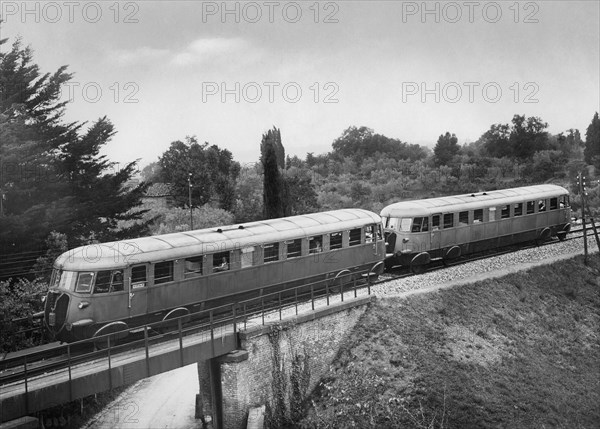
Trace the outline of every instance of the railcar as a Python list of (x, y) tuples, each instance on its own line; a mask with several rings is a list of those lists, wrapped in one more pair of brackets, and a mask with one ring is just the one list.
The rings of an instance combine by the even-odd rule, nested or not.
[(570, 230), (570, 222), (571, 216), (568, 191), (560, 186), (546, 184), (540, 185), (428, 199), (399, 202), (385, 207), (381, 212), (386, 242), (386, 259), (385, 264), (388, 269), (397, 265), (406, 266), (416, 273), (423, 272), (432, 260), (448, 261), (468, 254), (534, 240), (543, 241), (555, 236), (562, 240)]
[(175, 233), (80, 247), (66, 252), (56, 259), (44, 311), (44, 325), (56, 339), (69, 342), (110, 333), (126, 334), (147, 323), (171, 319), (209, 308), (329, 278), (341, 274), (366, 272), (375, 275), (382, 273), (385, 253), (381, 219), (377, 214), (361, 209), (346, 209), (237, 225)]

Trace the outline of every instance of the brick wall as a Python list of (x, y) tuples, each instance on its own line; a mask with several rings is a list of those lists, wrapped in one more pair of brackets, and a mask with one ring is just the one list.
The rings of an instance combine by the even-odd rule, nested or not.
[(277, 323), (252, 328), (240, 333), (241, 347), (246, 352), (234, 352), (234, 358), (225, 357), (221, 359), (220, 371), (222, 402), (222, 428), (245, 428), (248, 412), (251, 407), (267, 405), (266, 422), (270, 421), (275, 426), (280, 426), (301, 411), (300, 406), (302, 401), (316, 386), (319, 381), (329, 370), (329, 366), (337, 354), (339, 347), (365, 310), (371, 298), (367, 297), (327, 307)]

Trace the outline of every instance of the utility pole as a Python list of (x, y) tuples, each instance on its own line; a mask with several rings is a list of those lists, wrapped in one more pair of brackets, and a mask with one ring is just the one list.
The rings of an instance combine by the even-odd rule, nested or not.
[(192, 197), (192, 182), (191, 184), (192, 173), (188, 173), (188, 196), (189, 200), (190, 218), (190, 230), (193, 230), (193, 218)]
[(585, 190), (583, 181), (585, 178), (580, 171), (578, 178), (579, 190), (581, 197), (582, 206), (581, 207), (581, 213), (583, 230), (584, 248), (584, 262), (587, 266), (588, 262), (588, 254), (587, 237), (587, 233), (585, 217)]

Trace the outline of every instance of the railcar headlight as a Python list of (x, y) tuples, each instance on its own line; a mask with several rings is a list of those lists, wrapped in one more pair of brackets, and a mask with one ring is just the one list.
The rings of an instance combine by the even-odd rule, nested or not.
[(90, 303), (86, 301), (83, 301), (79, 303), (78, 306), (79, 309), (83, 309), (89, 306)]

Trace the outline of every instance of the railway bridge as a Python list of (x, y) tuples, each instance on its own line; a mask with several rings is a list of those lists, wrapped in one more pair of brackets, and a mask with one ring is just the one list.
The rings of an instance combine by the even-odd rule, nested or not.
[(1, 427), (26, 427), (27, 422), (37, 425), (37, 419), (29, 416), (42, 415), (45, 409), (117, 387), (128, 385), (138, 380), (198, 362), (200, 390), (197, 400), (196, 416), (216, 428), (230, 428), (245, 427), (249, 409), (256, 406), (267, 405), (273, 417), (281, 419), (287, 418), (327, 371), (344, 336), (352, 328), (371, 300), (370, 288), (359, 289), (355, 288), (302, 303), (279, 302), (277, 308), (266, 309), (249, 317), (235, 316), (227, 319), (213, 320), (212, 312), (209, 322), (202, 327), (185, 328), (183, 323), (177, 322), (168, 333), (154, 336), (150, 334), (152, 327), (145, 327), (136, 341), (120, 345), (110, 344), (110, 338), (97, 350), (82, 357), (73, 352), (70, 345), (64, 345), (67, 363), (58, 367), (50, 357), (45, 364), (28, 364), (26, 357), (21, 368), (21, 376), (10, 382), (10, 371), (4, 371), (4, 380), (0, 390)]

